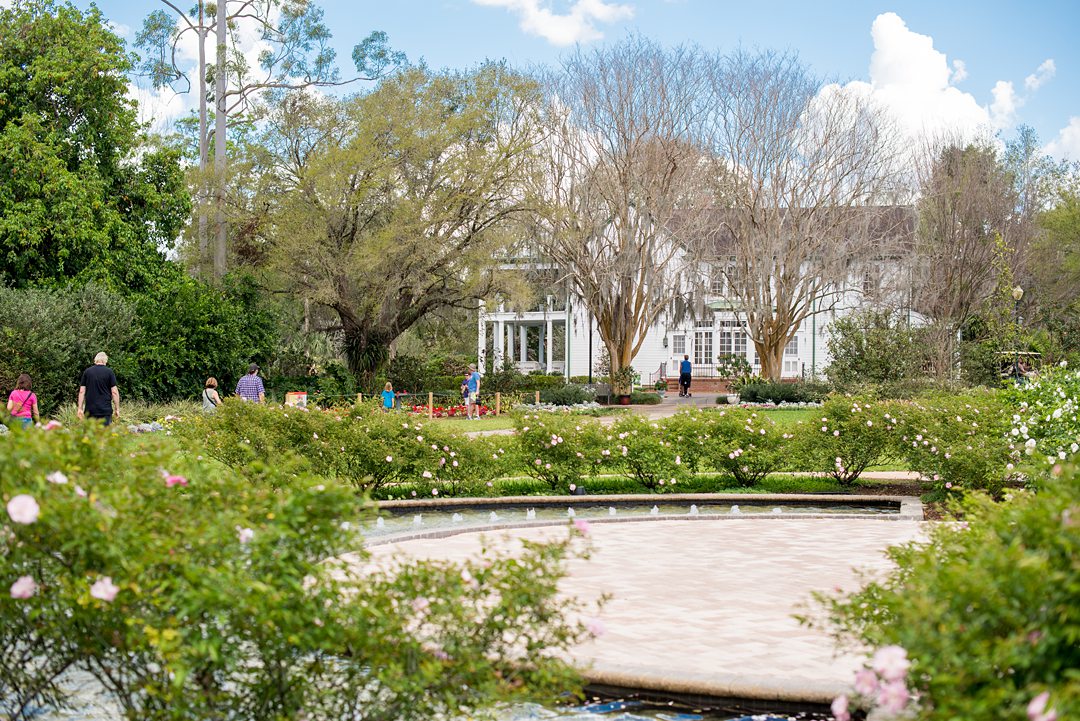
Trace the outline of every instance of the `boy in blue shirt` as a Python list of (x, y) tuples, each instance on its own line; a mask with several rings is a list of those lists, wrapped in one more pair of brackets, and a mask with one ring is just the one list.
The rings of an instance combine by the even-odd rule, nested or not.
[(384, 412), (388, 412), (394, 408), (395, 402), (395, 396), (391, 382), (387, 382), (381, 395), (382, 401), (382, 407)]
[[(481, 377), (475, 365), (470, 364), (468, 368), (469, 374), (466, 378), (463, 384), (463, 391), (467, 414), (467, 418), (474, 418), (479, 420), (480, 416), (478, 397), (480, 386)], [(475, 410), (475, 416), (472, 414)]]

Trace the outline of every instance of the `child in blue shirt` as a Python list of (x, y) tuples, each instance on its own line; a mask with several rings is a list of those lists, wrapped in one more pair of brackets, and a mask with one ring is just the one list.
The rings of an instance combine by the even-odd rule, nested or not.
[(384, 412), (388, 412), (394, 408), (395, 402), (395, 394), (393, 390), (392, 383), (387, 382), (384, 390), (381, 394), (382, 400), (382, 407)]

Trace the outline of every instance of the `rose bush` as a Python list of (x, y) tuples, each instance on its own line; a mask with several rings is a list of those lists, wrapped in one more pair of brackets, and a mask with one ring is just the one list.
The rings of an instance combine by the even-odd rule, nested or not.
[(684, 464), (678, 443), (671, 438), (665, 426), (637, 415), (632, 415), (621, 419), (615, 423), (606, 439), (611, 447), (613, 464), (650, 491), (677, 491), (676, 484), (689, 476), (689, 464)]
[[(871, 580), (862, 590), (850, 595), (824, 598), (828, 619), (839, 640), (877, 648), (895, 646), (904, 649), (909, 660), (908, 690), (919, 699), (915, 717), (929, 721), (960, 719), (1049, 720), (1052, 712), (1062, 720), (1080, 714), (1080, 644), (1080, 571), (1075, 560), (1080, 557), (1080, 482), (1075, 469), (1058, 470), (1039, 494), (1020, 490), (998, 504), (983, 494), (969, 494), (962, 499), (963, 522), (933, 524), (928, 539), (889, 550), (897, 569), (885, 580)], [(863, 688), (873, 697), (876, 686), (866, 677)]]
[(823, 471), (832, 476), (842, 487), (850, 487), (869, 466), (881, 463), (894, 454), (896, 427), (891, 404), (859, 397), (833, 396), (823, 404), (820, 415), (811, 422), (801, 423), (791, 435), (793, 439), (789, 449), (793, 466), (801, 470)]
[(559, 657), (564, 649), (589, 635), (576, 609), (555, 595), (567, 559), (580, 553), (576, 531), (564, 541), (528, 545), (514, 559), (486, 551), (483, 562), (370, 564), (355, 532), (362, 506), (351, 489), (300, 473), (286, 483), (260, 483), (178, 448), (168, 437), (139, 438), (89, 428), (87, 434), (62, 430), (0, 437), (0, 620), (0, 703), (7, 718), (19, 721), (37, 716), (40, 707), (70, 705), (64, 681), (68, 671), (89, 673), (125, 717), (142, 720), (307, 718), (312, 721), (347, 718), (427, 719), (454, 716), (507, 698), (560, 693), (576, 684), (575, 674)]
[(790, 434), (782, 433), (773, 421), (762, 414), (742, 409), (729, 409), (714, 412), (709, 420), (710, 428), (704, 447), (704, 458), (706, 466), (714, 470), (730, 474), (740, 486), (751, 487), (756, 485), (769, 474), (784, 469), (786, 448), (790, 439)]
[(547, 484), (552, 491), (572, 491), (571, 485), (577, 486), (589, 474), (611, 465), (611, 446), (605, 443), (605, 433), (596, 422), (559, 414), (534, 413), (520, 415), (515, 419), (516, 435), (521, 468), (526, 474)]

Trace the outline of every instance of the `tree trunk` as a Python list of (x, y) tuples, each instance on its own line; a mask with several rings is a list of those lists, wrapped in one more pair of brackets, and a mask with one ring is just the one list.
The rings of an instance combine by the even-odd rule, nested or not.
[(215, 130), (215, 155), (214, 159), (215, 177), (215, 204), (216, 234), (214, 246), (214, 274), (217, 279), (222, 278), (226, 271), (226, 245), (227, 231), (225, 215), (226, 143), (226, 105), (227, 77), (226, 73), (227, 57), (227, 21), (226, 0), (219, 0), (217, 5), (216, 28), (217, 45), (216, 49)]
[(208, 140), (208, 118), (206, 73), (207, 67), (205, 50), (206, 32), (204, 9), (204, 2), (200, 1), (198, 5), (199, 19), (199, 57), (198, 62), (199, 84), (199, 153), (197, 206), (198, 218), (198, 256), (196, 266), (198, 275), (205, 277), (207, 266), (209, 244), (208, 233), (208, 221), (206, 204), (207, 198)]
[(763, 378), (773, 381), (780, 381), (783, 365), (783, 354), (786, 343), (782, 339), (769, 338), (766, 343), (753, 342), (761, 363), (761, 374)]
[(346, 312), (339, 310), (344, 336), (344, 345), (343, 349), (348, 369), (358, 380), (362, 388), (368, 393), (375, 390), (375, 375), (385, 368), (389, 358), (390, 346), (396, 336), (390, 332), (373, 328), (358, 320)]

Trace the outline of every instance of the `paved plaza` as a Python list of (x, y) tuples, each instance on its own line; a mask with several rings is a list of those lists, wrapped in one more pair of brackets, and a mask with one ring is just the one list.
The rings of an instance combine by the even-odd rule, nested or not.
[[(836, 654), (831, 639), (823, 632), (802, 626), (792, 617), (809, 609), (812, 592), (856, 588), (859, 582), (855, 568), (878, 574), (888, 567), (882, 551), (891, 545), (919, 538), (923, 524), (912, 520), (755, 518), (700, 521), (663, 521), (639, 523), (592, 523), (591, 533), (594, 549), (591, 560), (573, 562), (563, 592), (589, 600), (607, 592), (612, 597), (600, 615), (607, 632), (574, 653), (591, 682), (718, 696), (824, 702), (846, 689), (862, 658), (852, 654)], [(460, 560), (478, 553), (481, 533), (465, 533), (440, 539), (417, 539), (372, 547), (376, 560), (398, 553), (420, 558)], [(537, 539), (567, 532), (561, 527), (547, 527), (487, 533), (503, 546), (517, 546), (520, 538)]]

